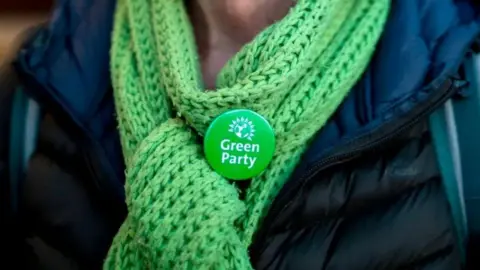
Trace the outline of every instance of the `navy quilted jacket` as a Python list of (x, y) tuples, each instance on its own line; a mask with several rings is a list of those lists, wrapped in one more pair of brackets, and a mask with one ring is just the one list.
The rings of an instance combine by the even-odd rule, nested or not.
[[(473, 0), (394, 0), (385, 31), (368, 69), (327, 125), (320, 131), (294, 173), (275, 200), (250, 249), (252, 262), (256, 269), (463, 269), (462, 252), (452, 219), (452, 213), (442, 185), (442, 179), (427, 122), (428, 116), (446, 100), (458, 94), (462, 79), (461, 64), (467, 56), (480, 32), (480, 5)], [(18, 81), (0, 92), (0, 179), (4, 184), (8, 170), (5, 152), (8, 147), (9, 105), (12, 93), (18, 84), (41, 105), (43, 113), (36, 151), (31, 158), (19, 194), (19, 213), (9, 216), (9, 240), (16, 253), (28, 258), (15, 262), (28, 264), (29, 269), (99, 269), (113, 237), (127, 212), (124, 202), (124, 167), (116, 125), (114, 107), (108, 69), (110, 36), (115, 0), (59, 0), (49, 23), (41, 27), (23, 44), (13, 65)]]

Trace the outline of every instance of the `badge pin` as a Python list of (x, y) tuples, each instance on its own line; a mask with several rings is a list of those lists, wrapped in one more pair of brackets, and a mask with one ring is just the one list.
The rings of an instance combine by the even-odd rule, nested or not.
[(238, 110), (232, 110), (222, 114), (213, 120), (206, 132), (204, 139), (204, 150), (207, 161), (216, 172), (228, 179), (235, 180), (246, 180), (256, 176), (265, 170), (271, 161), (275, 150), (275, 137), (273, 129), (266, 119), (257, 113), (250, 110), (240, 109)]

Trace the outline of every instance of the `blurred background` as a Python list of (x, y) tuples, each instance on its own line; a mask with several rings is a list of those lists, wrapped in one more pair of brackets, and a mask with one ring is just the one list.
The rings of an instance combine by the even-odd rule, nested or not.
[(41, 22), (46, 19), (53, 3), (53, 0), (0, 0), (0, 63), (6, 60), (11, 53), (16, 44), (19, 35), (28, 28)]

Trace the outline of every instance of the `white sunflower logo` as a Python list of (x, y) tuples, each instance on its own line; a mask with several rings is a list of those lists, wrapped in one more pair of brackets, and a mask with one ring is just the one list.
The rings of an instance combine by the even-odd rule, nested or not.
[(233, 120), (232, 124), (229, 125), (229, 132), (235, 133), (234, 134), (238, 137), (244, 139), (250, 140), (251, 141), (254, 136), (255, 131), (253, 123), (247, 118), (241, 117), (234, 120)]

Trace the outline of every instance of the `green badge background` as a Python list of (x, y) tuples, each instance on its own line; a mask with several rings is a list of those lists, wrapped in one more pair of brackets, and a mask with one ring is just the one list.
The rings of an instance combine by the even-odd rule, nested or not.
[[(269, 164), (273, 156), (275, 148), (275, 139), (274, 132), (272, 128), (265, 118), (255, 112), (248, 110), (241, 109), (229, 111), (217, 117), (211, 124), (207, 130), (204, 140), (204, 149), (206, 158), (209, 163), (216, 172), (225, 177), (232, 180), (247, 180), (261, 173)], [(253, 123), (255, 132), (251, 141), (245, 138), (240, 138), (232, 132), (228, 132), (233, 121), (242, 117), (248, 119)], [(239, 152), (235, 150), (225, 151), (221, 149), (221, 141), (228, 138), (231, 142), (240, 143), (260, 144), (260, 150), (258, 153), (252, 152)], [(245, 165), (238, 165), (226, 163), (221, 163), (223, 152), (227, 152), (231, 155), (242, 156), (246, 154), (250, 157), (256, 157), (257, 159), (254, 166), (250, 169)]]

